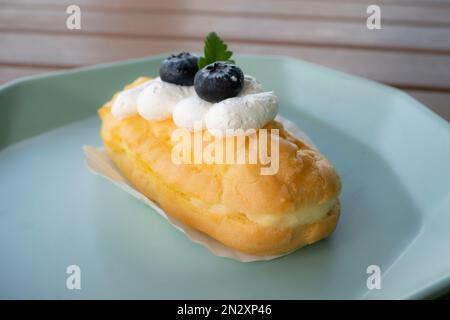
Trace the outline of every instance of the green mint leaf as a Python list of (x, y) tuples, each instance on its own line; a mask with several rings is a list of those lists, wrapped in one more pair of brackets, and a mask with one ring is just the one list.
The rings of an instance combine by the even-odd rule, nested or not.
[(227, 49), (227, 44), (214, 32), (210, 32), (207, 36), (205, 40), (204, 49), (204, 56), (199, 58), (198, 63), (199, 70), (207, 65), (217, 61), (227, 61), (233, 63), (235, 62), (230, 59), (233, 53)]

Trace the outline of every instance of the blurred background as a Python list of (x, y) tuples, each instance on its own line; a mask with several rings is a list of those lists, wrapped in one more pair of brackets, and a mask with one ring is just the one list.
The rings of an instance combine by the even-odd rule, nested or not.
[[(182, 50), (201, 51), (205, 35), (210, 31), (216, 31), (227, 41), (233, 51), (240, 53), (275, 54), (292, 56), (391, 85), (407, 92), (449, 121), (450, 117), (450, 0), (223, 0), (219, 1), (203, 0), (0, 0), (0, 83), (31, 75), (52, 71)], [(369, 30), (366, 25), (368, 16), (367, 9), (370, 4), (379, 5), (381, 12), (381, 29)], [(70, 14), (66, 12), (69, 5), (77, 5), (81, 10), (81, 29), (68, 29), (66, 23)]]

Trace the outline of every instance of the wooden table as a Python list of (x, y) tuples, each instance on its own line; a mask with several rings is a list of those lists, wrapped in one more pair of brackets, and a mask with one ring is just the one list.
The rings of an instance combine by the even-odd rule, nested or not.
[[(220, 0), (75, 0), (0, 0), (0, 83), (28, 75), (167, 52), (186, 50), (201, 51), (203, 38), (208, 31), (215, 30), (227, 40), (234, 51), (242, 53), (276, 54), (292, 56), (388, 84), (406, 91), (446, 119), (450, 121), (450, 0), (330, 0), (311, 1), (301, 0)], [(378, 4), (381, 9), (382, 30), (368, 30), (366, 26), (368, 4)], [(66, 26), (66, 8), (71, 4), (77, 4), (81, 9), (81, 30), (69, 30)]]

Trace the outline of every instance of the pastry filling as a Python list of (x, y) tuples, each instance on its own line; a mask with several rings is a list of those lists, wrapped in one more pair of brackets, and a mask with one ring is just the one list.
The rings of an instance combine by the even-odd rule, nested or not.
[[(285, 213), (270, 214), (270, 213), (259, 214), (239, 213), (245, 215), (247, 219), (260, 225), (265, 226), (294, 227), (305, 224), (310, 224), (322, 220), (336, 204), (336, 199), (332, 199), (314, 206), (305, 206), (294, 211)], [(195, 199), (191, 199), (191, 202), (194, 206), (206, 209), (211, 212), (219, 215), (238, 214), (221, 204), (217, 204), (209, 206), (201, 200)]]
[[(294, 227), (305, 224), (310, 224), (319, 221), (327, 216), (328, 212), (335, 206), (337, 199), (335, 198), (316, 205), (305, 206), (291, 212), (271, 214), (269, 213), (247, 213), (237, 212), (229, 208), (222, 204), (211, 204), (199, 199), (191, 197), (190, 195), (176, 191), (179, 195), (194, 206), (203, 211), (207, 211), (219, 216), (224, 215), (242, 215), (251, 221), (263, 226)], [(154, 172), (149, 164), (143, 161), (138, 161), (139, 157), (130, 150), (125, 147), (124, 149), (120, 148), (115, 152), (126, 152), (135, 162), (141, 169), (160, 181), (167, 189), (174, 190), (168, 185)]]

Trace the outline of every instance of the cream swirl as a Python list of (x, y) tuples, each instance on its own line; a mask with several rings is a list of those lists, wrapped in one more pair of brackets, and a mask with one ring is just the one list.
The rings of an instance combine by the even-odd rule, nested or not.
[(194, 130), (207, 128), (215, 136), (228, 135), (233, 135), (233, 132), (261, 128), (266, 124), (274, 119), (278, 110), (278, 100), (274, 92), (262, 92), (262, 85), (254, 78), (247, 75), (244, 78), (244, 87), (238, 96), (226, 99), (216, 103), (211, 103), (202, 99), (197, 95), (193, 86), (182, 86), (164, 82), (160, 78), (156, 78), (131, 89), (123, 91), (118, 95), (113, 103), (112, 112), (115, 117), (122, 119), (138, 113), (147, 120), (163, 120), (172, 117), (174, 122), (177, 126), (190, 130)]
[(150, 80), (135, 87), (127, 90), (121, 91), (116, 97), (112, 105), (111, 111), (114, 117), (121, 119), (131, 116), (137, 113), (137, 100), (139, 95), (152, 80)]
[(177, 126), (190, 130), (194, 130), (206, 128), (214, 135), (218, 136), (227, 135), (233, 135), (234, 132), (260, 128), (275, 118), (278, 110), (278, 104), (276, 95), (272, 92), (266, 92), (262, 93), (262, 86), (256, 79), (250, 76), (246, 75), (244, 79), (244, 86), (238, 97), (229, 98), (216, 103), (210, 103), (201, 99), (196, 95), (180, 101), (173, 109), (173, 120)]
[(244, 134), (247, 129), (259, 129), (275, 118), (278, 110), (278, 100), (276, 95), (272, 92), (266, 92), (250, 94), (245, 96), (226, 99), (213, 105), (207, 113), (204, 121), (207, 128), (214, 136), (218, 136)]
[(163, 120), (171, 117), (174, 106), (181, 101), (195, 94), (194, 86), (181, 86), (163, 81), (158, 77), (150, 82), (137, 97), (137, 112), (144, 118), (148, 120)]
[(174, 123), (179, 127), (184, 128), (190, 130), (201, 130), (206, 127), (205, 120), (205, 116), (213, 104), (202, 99), (196, 94), (192, 96), (182, 100), (176, 104), (173, 110), (173, 114), (172, 114)]

